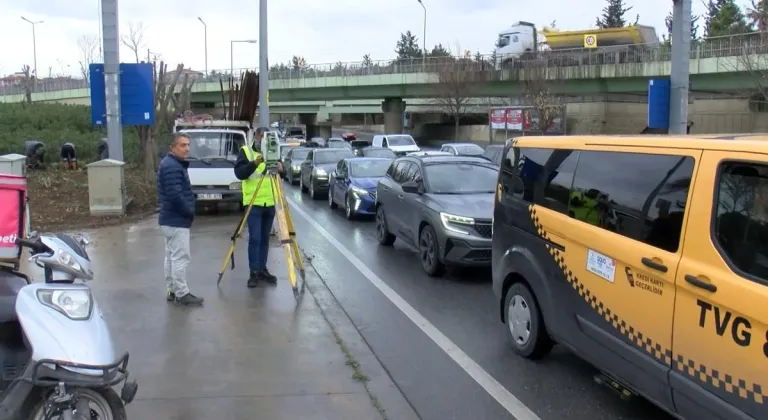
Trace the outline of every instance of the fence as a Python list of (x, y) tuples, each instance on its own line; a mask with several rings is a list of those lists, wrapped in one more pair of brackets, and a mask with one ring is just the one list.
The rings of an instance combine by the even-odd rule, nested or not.
[[(269, 80), (288, 80), (312, 78), (421, 73), (436, 73), (448, 69), (456, 71), (494, 72), (503, 67), (517, 68), (536, 67), (571, 67), (589, 65), (628, 63), (641, 63), (671, 61), (671, 45), (664, 43), (603, 47), (596, 50), (579, 48), (575, 49), (533, 52), (521, 57), (498, 57), (494, 54), (477, 56), (471, 59), (464, 57), (437, 57), (387, 60), (378, 61), (319, 64), (302, 66), (274, 65), (269, 72)], [(746, 54), (768, 54), (768, 32), (752, 33), (696, 40), (691, 43), (691, 59), (740, 56)], [(89, 88), (87, 80), (69, 79), (43, 79), (29, 85), (33, 93)], [(228, 70), (215, 70), (194, 77), (195, 83), (216, 82), (229, 77), (232, 72)], [(25, 86), (21, 84), (0, 88), (0, 95), (25, 94)], [(234, 74), (237, 81), (243, 73), (255, 69), (236, 69)]]

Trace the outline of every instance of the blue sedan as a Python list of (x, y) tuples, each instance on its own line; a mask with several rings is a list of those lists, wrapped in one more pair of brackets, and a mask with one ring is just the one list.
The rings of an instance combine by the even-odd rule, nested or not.
[(341, 204), (344, 208), (347, 219), (353, 219), (358, 215), (375, 215), (376, 189), (378, 180), (385, 176), (393, 159), (383, 158), (374, 158), (360, 157), (343, 159), (339, 162), (336, 169), (331, 175), (329, 182), (329, 190), (328, 195), (329, 205), (333, 210)]

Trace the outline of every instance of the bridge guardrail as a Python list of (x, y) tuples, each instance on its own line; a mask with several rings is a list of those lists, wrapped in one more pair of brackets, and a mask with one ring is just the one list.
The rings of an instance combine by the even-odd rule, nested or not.
[[(566, 67), (628, 63), (642, 63), (670, 61), (672, 53), (668, 43), (604, 47), (595, 50), (582, 48), (565, 50), (535, 52), (516, 59), (509, 60), (493, 55), (482, 55), (471, 57), (436, 57), (371, 61), (367, 62), (344, 62), (299, 66), (275, 65), (269, 70), (270, 80), (291, 80), (312, 78), (401, 74), (416, 73), (436, 73), (447, 70), (457, 71), (490, 72), (496, 71), (498, 63), (503, 60), (502, 68), (530, 68)], [(756, 32), (691, 41), (691, 59), (741, 56), (745, 54), (768, 54), (768, 32)], [(37, 93), (89, 88), (87, 80), (68, 78), (69, 79), (43, 80), (29, 83), (30, 92)], [(229, 70), (213, 70), (195, 77), (195, 83), (216, 82), (231, 75)], [(0, 87), (0, 95), (26, 94), (27, 90), (24, 84)], [(238, 69), (233, 72), (238, 80), (244, 72), (252, 69)]]

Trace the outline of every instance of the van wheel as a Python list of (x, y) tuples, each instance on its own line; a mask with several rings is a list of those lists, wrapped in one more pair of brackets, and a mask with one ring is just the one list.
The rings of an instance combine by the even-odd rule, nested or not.
[(547, 333), (538, 304), (527, 286), (522, 283), (515, 283), (508, 289), (505, 300), (505, 319), (509, 338), (515, 353), (525, 358), (536, 359), (543, 357), (551, 351), (554, 343)]

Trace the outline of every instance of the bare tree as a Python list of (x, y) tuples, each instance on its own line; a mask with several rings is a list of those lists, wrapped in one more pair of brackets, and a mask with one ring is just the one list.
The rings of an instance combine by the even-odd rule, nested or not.
[(128, 33), (121, 35), (120, 42), (132, 51), (134, 55), (136, 64), (140, 62), (139, 55), (139, 51), (143, 51), (145, 44), (144, 34), (145, 28), (142, 22), (128, 22)]
[(21, 69), (22, 75), (23, 73), (22, 85), (24, 89), (25, 99), (28, 104), (32, 104), (32, 91), (34, 83), (34, 76), (32, 74), (31, 66), (27, 65), (23, 65)]
[[(185, 74), (183, 64), (179, 64), (170, 77), (166, 77), (167, 69), (167, 64), (162, 62), (154, 66), (154, 79), (156, 119), (154, 126), (138, 126), (137, 128), (142, 156), (144, 175), (147, 181), (153, 180), (159, 163), (157, 150), (156, 137), (160, 134), (171, 132), (175, 115), (188, 110), (192, 85), (195, 81), (190, 79), (188, 74)], [(181, 87), (177, 89), (178, 82), (183, 73), (184, 76)]]
[(474, 94), (477, 90), (478, 84), (485, 80), (485, 72), (479, 71), (477, 63), (469, 59), (460, 59), (446, 58), (443, 63), (435, 63), (437, 67), (438, 80), (435, 88), (436, 92), (435, 103), (443, 112), (451, 116), (454, 122), (454, 140), (458, 140), (460, 123), (461, 119), (468, 113)]
[(534, 116), (529, 114), (530, 121), (535, 130), (545, 134), (555, 127), (557, 122), (562, 122), (564, 105), (561, 98), (555, 95), (551, 90), (551, 81), (548, 80), (547, 75), (548, 68), (544, 66), (538, 67), (525, 68), (520, 70), (521, 77), (524, 85), (524, 94), (526, 101), (531, 105)]
[(78, 40), (78, 46), (80, 55), (78, 64), (79, 63), (81, 75), (87, 82), (89, 79), (89, 65), (95, 62), (98, 56), (99, 40), (96, 35), (82, 35)]
[(732, 63), (726, 64), (731, 70), (747, 74), (752, 86), (745, 92), (750, 99), (751, 104), (754, 110), (763, 111), (768, 111), (768, 61), (765, 57), (768, 50), (761, 41), (765, 40), (766, 34), (760, 34), (760, 39), (753, 39), (743, 45), (739, 54)]

